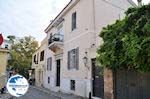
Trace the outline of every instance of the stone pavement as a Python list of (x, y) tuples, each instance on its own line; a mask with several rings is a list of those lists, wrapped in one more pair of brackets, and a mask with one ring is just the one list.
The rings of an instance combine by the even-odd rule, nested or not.
[(29, 90), (28, 91), (24, 96), (17, 98), (14, 97), (15, 98), (12, 98), (12, 96), (9, 94), (0, 94), (0, 99), (86, 99), (86, 98), (81, 97), (73, 95), (74, 94), (68, 94), (60, 92), (55, 92), (51, 91), (48, 89), (42, 87), (30, 86)]
[(0, 94), (0, 99), (10, 99), (12, 96), (11, 95), (7, 93), (8, 94)]
[(32, 86), (34, 88), (42, 91), (46, 93), (51, 95), (52, 96), (57, 97), (59, 99), (87, 99), (85, 98), (81, 97), (73, 95), (74, 94), (68, 94), (60, 92), (55, 92), (51, 91), (48, 89), (42, 87)]

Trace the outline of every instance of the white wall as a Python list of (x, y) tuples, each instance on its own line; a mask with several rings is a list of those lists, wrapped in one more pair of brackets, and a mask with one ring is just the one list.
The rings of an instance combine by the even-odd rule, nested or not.
[[(61, 83), (60, 90), (64, 92), (71, 93), (73, 93), (80, 96), (87, 97), (92, 88), (91, 83), (91, 78), (92, 80), (91, 73), (91, 67), (89, 71), (86, 70), (88, 69), (84, 66), (83, 59), (81, 59), (85, 56), (85, 52), (88, 52), (88, 60), (89, 58), (88, 66), (92, 67), (91, 66), (91, 58), (95, 58), (96, 56), (96, 49), (101, 43), (102, 45), (102, 39), (99, 38), (99, 34), (102, 28), (108, 24), (112, 24), (113, 23), (118, 19), (123, 17), (124, 15), (124, 10), (123, 9), (126, 9), (130, 6), (131, 6), (127, 1), (127, 0), (106, 0), (107, 2), (108, 1), (107, 4), (104, 0), (81, 0), (63, 16), (64, 20), (63, 24), (64, 34), (63, 58), (63, 59), (61, 67)], [(67, 55), (69, 53), (67, 52), (77, 47), (79, 47), (79, 70), (68, 70), (67, 67)], [(54, 54), (48, 48), (47, 50), (47, 54), (46, 58), (51, 57), (53, 58), (53, 66), (52, 71), (46, 71), (46, 75), (45, 78), (46, 80), (49, 75), (50, 77), (50, 84), (45, 83), (45, 86), (50, 89), (55, 90), (56, 71), (56, 67), (54, 59), (55, 59)], [(72, 13), (73, 13), (76, 12), (77, 16), (77, 29), (76, 29), (72, 31), (71, 28), (71, 21)], [(70, 88), (70, 80), (75, 80), (76, 82), (76, 90), (71, 92)], [(49, 38), (50, 33), (56, 33), (56, 28), (53, 27), (48, 33), (47, 37)], [(94, 49), (91, 48), (92, 44), (96, 45)], [(121, 10), (119, 7), (124, 8), (122, 9)], [(116, 5), (115, 7), (113, 6)]]
[(4, 41), (1, 46), (3, 48), (5, 48), (6, 45), (8, 45), (8, 49), (12, 48), (11, 47), (11, 43), (7, 40), (4, 40)]

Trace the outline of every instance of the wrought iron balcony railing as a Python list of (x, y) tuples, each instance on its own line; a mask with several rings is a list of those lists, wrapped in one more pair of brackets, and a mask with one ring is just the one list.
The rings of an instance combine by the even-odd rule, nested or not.
[(65, 37), (61, 34), (55, 34), (51, 36), (48, 41), (48, 45), (52, 44), (54, 42), (63, 42), (63, 37)]

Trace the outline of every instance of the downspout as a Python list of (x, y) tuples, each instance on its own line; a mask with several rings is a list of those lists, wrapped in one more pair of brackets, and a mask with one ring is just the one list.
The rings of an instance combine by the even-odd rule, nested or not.
[[(91, 0), (92, 2), (92, 17), (93, 15), (92, 22), (93, 20), (92, 24), (93, 23), (92, 27), (93, 25), (93, 30), (92, 33), (93, 31), (92, 36), (92, 41), (91, 48), (96, 48), (96, 28), (95, 15), (95, 0)], [(90, 80), (90, 92), (88, 93), (89, 95), (89, 97), (87, 98), (92, 99), (93, 93), (93, 83), (92, 85), (93, 81), (92, 72), (90, 69), (91, 74), (90, 77), (91, 75)], [(91, 67), (92, 69), (92, 66)]]
[(93, 11), (93, 41), (91, 47), (95, 47), (96, 45), (96, 32), (95, 34), (96, 28), (96, 24), (95, 19), (96, 21), (95, 16), (95, 0), (92, 0), (92, 4), (93, 8), (92, 6), (93, 10), (92, 13)]

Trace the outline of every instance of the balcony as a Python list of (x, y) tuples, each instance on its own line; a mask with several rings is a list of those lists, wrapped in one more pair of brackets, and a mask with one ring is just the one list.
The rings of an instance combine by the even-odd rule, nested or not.
[(56, 52), (57, 49), (62, 49), (63, 45), (63, 35), (59, 34), (55, 34), (51, 36), (49, 40), (48, 38), (48, 45), (49, 49), (53, 51), (54, 52)]

